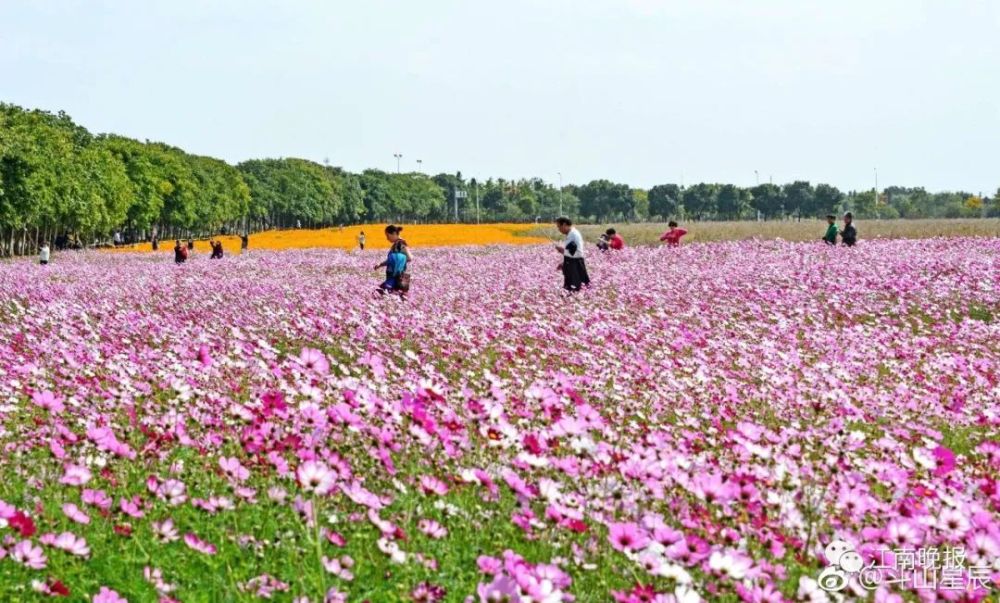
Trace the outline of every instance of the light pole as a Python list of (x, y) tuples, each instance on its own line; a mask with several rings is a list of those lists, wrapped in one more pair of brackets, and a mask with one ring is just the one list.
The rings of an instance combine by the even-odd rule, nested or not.
[(474, 192), (476, 207), (476, 212), (477, 224), (481, 223), (480, 222), (480, 210), (479, 206), (478, 185), (478, 181), (475, 179), (473, 179)]
[(876, 213), (876, 219), (880, 219), (879, 202), (878, 182), (878, 178), (877, 167), (873, 167), (874, 177), (875, 182), (874, 195), (874, 206)]
[(759, 178), (759, 174), (758, 170), (754, 170), (756, 181), (756, 185), (758, 185), (759, 187), (760, 182)]
[(877, 167), (873, 168), (875, 189), (874, 188), (875, 196), (875, 205), (878, 206), (878, 176)]
[(402, 157), (402, 153), (394, 153), (394, 155), (393, 155), (397, 162), (397, 174), (400, 173), (400, 161)]
[(559, 217), (563, 217), (563, 189), (562, 176), (561, 172), (557, 172), (559, 179)]
[(422, 170), (422, 159), (417, 159), (416, 162), (418, 166), (418, 172), (421, 172)]

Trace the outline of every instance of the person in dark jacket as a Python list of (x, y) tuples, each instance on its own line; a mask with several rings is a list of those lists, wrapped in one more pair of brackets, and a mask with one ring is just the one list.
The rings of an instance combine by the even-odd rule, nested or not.
[(844, 213), (844, 226), (841, 232), (841, 238), (843, 245), (850, 247), (854, 246), (857, 240), (857, 232), (853, 222), (853, 216), (851, 212)]
[(188, 257), (188, 251), (186, 247), (182, 245), (181, 241), (177, 239), (174, 249), (175, 263), (180, 264), (184, 263)]

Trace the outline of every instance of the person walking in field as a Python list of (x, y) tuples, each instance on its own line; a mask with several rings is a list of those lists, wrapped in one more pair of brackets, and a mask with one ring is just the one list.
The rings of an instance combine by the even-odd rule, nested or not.
[(194, 250), (194, 242), (192, 238), (189, 238), (187, 242), (187, 249), (189, 252)]
[(590, 280), (584, 258), (584, 242), (582, 236), (578, 230), (574, 228), (570, 219), (566, 217), (561, 217), (556, 220), (556, 226), (560, 233), (566, 237), (562, 244), (557, 244), (555, 249), (563, 255), (563, 260), (559, 267), (564, 275), (564, 289), (571, 292), (578, 292), (582, 286), (590, 286)]
[(853, 216), (852, 212), (846, 212), (843, 217), (844, 221), (844, 226), (841, 232), (841, 240), (844, 246), (852, 247), (856, 244), (857, 238), (857, 232), (853, 222)]
[(241, 236), (241, 255), (248, 253), (248, 239), (249, 241), (248, 233), (244, 232)]
[(47, 242), (43, 242), (39, 250), (39, 261), (40, 265), (47, 265), (50, 260), (50, 250), (49, 246)]
[(827, 245), (836, 245), (837, 240), (838, 230), (836, 223), (836, 219), (834, 215), (830, 214), (826, 216), (828, 227), (822, 239)]
[(361, 251), (364, 251), (365, 248), (366, 236), (362, 229), (357, 237), (358, 244)]
[(385, 228), (385, 236), (391, 245), (386, 260), (378, 265), (376, 269), (384, 267), (386, 271), (386, 277), (379, 287), (378, 291), (381, 295), (398, 293), (403, 300), (409, 291), (410, 281), (409, 265), (412, 261), (412, 255), (405, 240), (400, 237), (402, 228), (391, 224)]
[(670, 221), (668, 224), (669, 230), (660, 236), (660, 241), (665, 243), (670, 247), (676, 247), (680, 246), (681, 238), (687, 234), (686, 230), (679, 228), (676, 221)]

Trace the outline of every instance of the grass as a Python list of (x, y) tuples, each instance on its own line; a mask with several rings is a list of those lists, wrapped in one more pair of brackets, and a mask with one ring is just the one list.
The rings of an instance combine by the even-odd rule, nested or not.
[[(717, 241), (742, 240), (754, 238), (799, 241), (819, 240), (825, 231), (826, 222), (821, 220), (804, 220), (800, 221), (776, 221), (760, 222), (750, 221), (728, 222), (683, 222), (680, 226), (688, 231), (683, 243)], [(942, 236), (953, 237), (1000, 237), (1000, 219), (946, 219), (942, 220), (855, 220), (860, 239), (883, 238), (903, 238), (916, 239)], [(586, 240), (596, 240), (607, 227), (614, 227), (629, 245), (650, 245), (659, 244), (659, 236), (668, 229), (666, 223), (639, 223), (632, 224), (580, 225), (580, 229)], [(530, 236), (553, 238), (556, 234), (554, 227), (546, 224), (529, 229), (526, 234)]]

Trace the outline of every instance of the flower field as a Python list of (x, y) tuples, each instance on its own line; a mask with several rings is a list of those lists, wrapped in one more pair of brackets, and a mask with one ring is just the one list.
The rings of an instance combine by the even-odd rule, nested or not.
[[(547, 236), (527, 234), (535, 225), (521, 224), (424, 224), (420, 225), (405, 225), (403, 233), (408, 243), (417, 247), (471, 245), (493, 245), (498, 244), (517, 245), (532, 244), (547, 241)], [(357, 235), (363, 230), (366, 235), (366, 247), (370, 249), (386, 249), (390, 246), (383, 235), (385, 224), (351, 225), (342, 228), (279, 230), (272, 230), (250, 235), (248, 247), (252, 250), (276, 250), (321, 248), (358, 249)], [(229, 252), (239, 252), (241, 240), (236, 236), (217, 237)], [(160, 251), (166, 253), (172, 251), (173, 241), (166, 240), (161, 242)], [(196, 242), (196, 251), (211, 252), (206, 242), (200, 240)], [(142, 250), (150, 250), (150, 245), (145, 243), (136, 247)], [(128, 247), (120, 251), (129, 251)]]
[[(671, 602), (872, 599), (880, 602), (997, 600), (1000, 573), (1000, 238), (865, 241), (852, 250), (813, 243), (735, 242), (624, 251), (587, 259), (594, 286), (572, 297), (562, 293), (553, 249), (539, 245), (423, 249), (414, 241), (413, 289), (407, 301), (374, 296), (382, 253), (329, 250), (258, 251), (213, 262), (200, 256), (181, 266), (152, 253), (64, 253), (44, 268), (26, 260), (0, 263), (0, 599), (96, 601), (278, 601)], [(840, 592), (827, 592), (819, 582), (833, 540), (845, 541), (869, 566), (905, 550), (963, 551), (962, 565), (947, 584), (926, 585), (914, 577), (932, 562), (925, 554), (903, 579), (865, 585), (856, 575)]]

